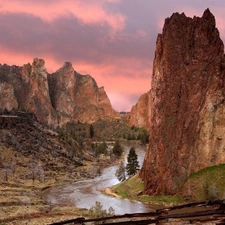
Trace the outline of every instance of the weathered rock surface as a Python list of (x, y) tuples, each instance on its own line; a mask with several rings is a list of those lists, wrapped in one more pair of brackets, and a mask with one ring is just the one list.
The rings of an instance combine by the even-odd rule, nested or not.
[(130, 114), (129, 113), (128, 123), (130, 126), (134, 126), (139, 128), (143, 128), (147, 130), (149, 130), (150, 126), (151, 112), (152, 104), (152, 100), (151, 91), (150, 91), (146, 93), (145, 93), (139, 98), (137, 103), (135, 104), (137, 105), (132, 106)]
[(93, 123), (100, 119), (111, 119), (120, 115), (114, 111), (103, 87), (99, 88), (98, 87), (94, 79), (89, 75), (81, 75), (77, 73), (69, 62), (66, 62), (63, 67), (52, 74), (48, 74), (46, 69), (44, 60), (35, 58), (31, 66), (29, 63), (21, 67), (16, 66), (0, 65), (0, 80), (1, 84), (0, 93), (1, 99), (0, 108), (6, 108), (10, 110), (13, 108), (19, 108), (33, 113), (37, 116), (38, 120), (52, 126), (62, 125), (68, 122), (75, 122), (79, 120), (81, 122)]
[(14, 94), (14, 90), (12, 86), (12, 85), (9, 84), (5, 82), (0, 82), (0, 108), (5, 109), (5, 108), (9, 110), (13, 110), (11, 109), (16, 108), (18, 107), (18, 103), (17, 102)]
[(208, 166), (225, 162), (225, 67), (224, 46), (219, 36), (219, 32), (215, 26), (215, 19), (208, 8), (201, 18), (197, 17), (191, 18), (186, 17), (184, 13), (180, 14), (174, 13), (171, 17), (166, 19), (162, 34), (158, 35), (153, 71), (152, 86), (152, 108), (149, 149), (144, 161), (140, 174), (146, 185), (145, 190), (146, 193), (156, 195), (176, 193), (190, 174), (200, 169)]

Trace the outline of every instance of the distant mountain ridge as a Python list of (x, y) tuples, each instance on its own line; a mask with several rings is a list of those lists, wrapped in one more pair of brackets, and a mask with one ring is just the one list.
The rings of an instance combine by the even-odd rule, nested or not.
[(55, 73), (49, 74), (45, 67), (45, 60), (36, 58), (33, 61), (32, 66), (30, 63), (26, 64), (21, 67), (17, 66), (0, 65), (0, 107), (3, 111), (5, 108), (9, 110), (16, 109), (20, 109), (34, 113), (39, 121), (51, 126), (61, 126), (69, 122), (81, 122), (94, 123), (100, 119), (107, 120), (118, 118), (119, 114), (112, 108), (110, 101), (103, 87), (98, 88), (96, 81), (89, 75), (81, 75), (74, 70), (70, 62), (65, 63), (62, 68), (58, 69)]

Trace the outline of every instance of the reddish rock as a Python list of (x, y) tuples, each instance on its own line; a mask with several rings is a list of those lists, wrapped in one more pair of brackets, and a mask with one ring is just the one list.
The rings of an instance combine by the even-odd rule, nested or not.
[(103, 87), (98, 88), (96, 81), (89, 75), (82, 75), (73, 70), (72, 63), (66, 62), (63, 67), (58, 70), (54, 74), (48, 75), (49, 84), (50, 88), (50, 94), (53, 106), (59, 113), (59, 124), (64, 124), (67, 122), (72, 121), (76, 122), (78, 121), (82, 122), (93, 123), (100, 119), (106, 119), (118, 117), (118, 113), (115, 112), (112, 107), (108, 97)]
[(139, 176), (145, 181), (145, 193), (155, 195), (175, 194), (191, 173), (208, 166), (225, 162), (225, 153), (224, 151), (225, 141), (225, 67), (224, 46), (219, 36), (219, 32), (215, 26), (215, 19), (208, 8), (201, 18), (197, 17), (191, 18), (186, 17), (184, 13), (180, 14), (174, 13), (171, 17), (166, 19), (162, 34), (158, 35), (153, 69), (152, 86), (152, 108), (149, 149), (147, 153)]
[(32, 112), (37, 116), (38, 120), (49, 125), (54, 127), (63, 125), (69, 122), (77, 122), (78, 120), (81, 122), (93, 123), (100, 119), (113, 119), (119, 115), (113, 109), (106, 93), (105, 92), (103, 87), (99, 88), (93, 78), (89, 75), (81, 75), (77, 73), (69, 62), (66, 62), (63, 67), (52, 74), (48, 74), (46, 69), (44, 60), (35, 58), (32, 65), (28, 63), (21, 67), (16, 66), (0, 65), (0, 83), (5, 87), (0, 88), (1, 103), (0, 108), (7, 108), (10, 110), (13, 108), (19, 108), (26, 111)]
[(137, 103), (133, 106), (132, 107), (130, 114), (129, 113), (128, 123), (130, 126), (134, 126), (139, 128), (143, 128), (147, 130), (151, 129), (150, 128), (151, 111), (152, 105), (152, 100), (151, 91), (150, 91), (146, 93), (145, 93), (139, 98)]
[(27, 82), (28, 88), (29, 86), (29, 91), (26, 96), (23, 102), (22, 108), (29, 112), (33, 112), (41, 121), (49, 125), (53, 125), (56, 124), (57, 120), (56, 111), (53, 109), (51, 101), (49, 94), (49, 87), (47, 77), (47, 71), (45, 67), (45, 63), (43, 59), (39, 59), (35, 58), (32, 64), (32, 66), (29, 64), (25, 65), (21, 68), (20, 68), (19, 72), (24, 81)]
[(49, 91), (47, 77), (47, 73), (46, 69), (44, 65), (45, 64), (44, 60), (35, 58), (32, 65), (28, 63), (21, 67), (15, 66), (10, 66), (6, 65), (0, 66), (0, 81), (4, 81), (13, 87), (15, 98), (10, 100), (11, 99), (5, 99), (7, 104), (13, 104), (10, 102), (16, 101), (19, 108), (23, 110), (35, 113), (38, 119), (43, 122), (50, 125), (56, 124), (56, 113), (52, 106), (49, 95)]
[(14, 92), (13, 86), (5, 82), (0, 82), (0, 109), (4, 110), (5, 109), (12, 110), (14, 108), (18, 108), (18, 104), (15, 97)]

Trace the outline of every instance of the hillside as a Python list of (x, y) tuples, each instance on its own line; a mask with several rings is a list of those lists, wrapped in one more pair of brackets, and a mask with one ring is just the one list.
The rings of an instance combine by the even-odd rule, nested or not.
[(187, 180), (181, 188), (179, 195), (186, 199), (190, 201), (207, 200), (224, 199), (225, 176), (225, 164), (219, 164), (221, 165), (217, 165), (205, 168), (196, 172), (192, 174), (191, 174)]
[(79, 135), (71, 135), (65, 129), (59, 129), (54, 131), (38, 123), (34, 114), (18, 111), (9, 112), (5, 111), (0, 117), (0, 194), (1, 198), (0, 203), (1, 210), (0, 217), (0, 222), (14, 220), (14, 224), (22, 224), (18, 218), (31, 215), (40, 219), (39, 224), (45, 224), (49, 219), (57, 221), (61, 218), (74, 218), (74, 215), (80, 216), (84, 212), (73, 207), (69, 209), (64, 206), (60, 207), (58, 214), (54, 215), (54, 211), (50, 202), (46, 201), (42, 196), (42, 190), (51, 186), (60, 185), (82, 179), (92, 178), (98, 175), (101, 170), (116, 160), (114, 158), (96, 157), (91, 147), (91, 142)]

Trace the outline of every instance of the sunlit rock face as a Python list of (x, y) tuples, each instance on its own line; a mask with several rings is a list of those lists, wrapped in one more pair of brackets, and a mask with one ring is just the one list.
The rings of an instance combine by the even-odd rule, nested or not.
[(174, 13), (171, 17), (166, 19), (162, 34), (158, 35), (154, 62), (152, 82), (152, 108), (149, 149), (144, 161), (140, 174), (141, 178), (145, 181), (145, 192), (152, 195), (171, 194), (176, 193), (189, 175), (194, 172), (200, 169), (208, 166), (225, 162), (225, 67), (224, 46), (219, 36), (219, 32), (215, 26), (215, 19), (208, 8), (201, 18), (197, 17), (191, 18), (186, 17), (184, 13), (180, 14)]
[(0, 93), (1, 99), (0, 108), (6, 108), (10, 110), (13, 108), (17, 109), (17, 108), (35, 113), (39, 121), (51, 126), (61, 126), (68, 122), (82, 122), (93, 123), (100, 119), (113, 119), (119, 115), (113, 109), (106, 93), (105, 92), (103, 87), (99, 88), (98, 87), (94, 79), (89, 75), (81, 75), (74, 71), (71, 63), (67, 62), (58, 70), (52, 74), (48, 74), (46, 69), (44, 60), (35, 58), (32, 65), (28, 63), (21, 67), (16, 66), (0, 65)]
[(20, 71), (21, 77), (25, 78), (24, 79), (24, 80), (28, 79), (29, 91), (29, 92), (26, 97), (27, 99), (26, 105), (24, 107), (27, 111), (32, 112), (34, 112), (39, 119), (49, 125), (55, 124), (57, 120), (56, 119), (56, 113), (52, 106), (52, 105), (49, 94), (49, 89), (47, 77), (47, 71), (45, 67), (45, 63), (43, 59), (39, 59), (35, 58), (33, 61), (32, 66), (28, 64), (23, 66)]
[(133, 106), (132, 106), (130, 114), (129, 113), (128, 123), (130, 126), (134, 126), (139, 128), (143, 128), (147, 130), (151, 129), (150, 128), (151, 111), (152, 105), (152, 98), (151, 91), (145, 93), (139, 98), (137, 103)]
[(76, 105), (74, 109), (74, 116), (79, 118), (81, 121), (86, 122), (85, 118), (89, 118), (89, 122), (92, 123), (101, 119), (110, 119), (118, 117), (119, 114), (115, 112), (112, 108), (111, 104), (105, 91), (104, 92), (104, 87), (98, 87), (96, 81), (89, 75), (85, 75), (83, 76), (77, 73), (75, 75), (76, 79), (76, 83), (74, 93), (75, 91)]
[[(49, 91), (47, 77), (47, 72), (44, 64), (45, 64), (44, 60), (35, 58), (32, 64), (26, 64), (21, 67), (15, 66), (9, 66), (5, 64), (2, 66), (0, 66), (0, 81), (3, 81), (9, 84), (13, 87), (14, 97), (13, 101), (17, 101), (17, 107), (13, 107), (16, 109), (19, 108), (30, 112), (34, 112), (39, 120), (47, 124), (54, 124), (56, 121), (56, 114), (52, 106), (49, 95)], [(10, 102), (13, 100), (8, 99), (4, 99), (5, 104)], [(7, 108), (10, 110), (10, 107)]]
[(107, 119), (115, 117), (119, 115), (113, 109), (110, 102), (109, 98), (105, 92), (103, 87), (98, 88), (96, 81), (89, 75), (82, 75), (76, 72), (72, 66), (70, 62), (66, 62), (63, 67), (58, 70), (54, 73), (48, 76), (50, 90), (50, 94), (53, 106), (59, 113), (59, 123), (62, 124), (69, 121), (93, 123), (100, 119)]

